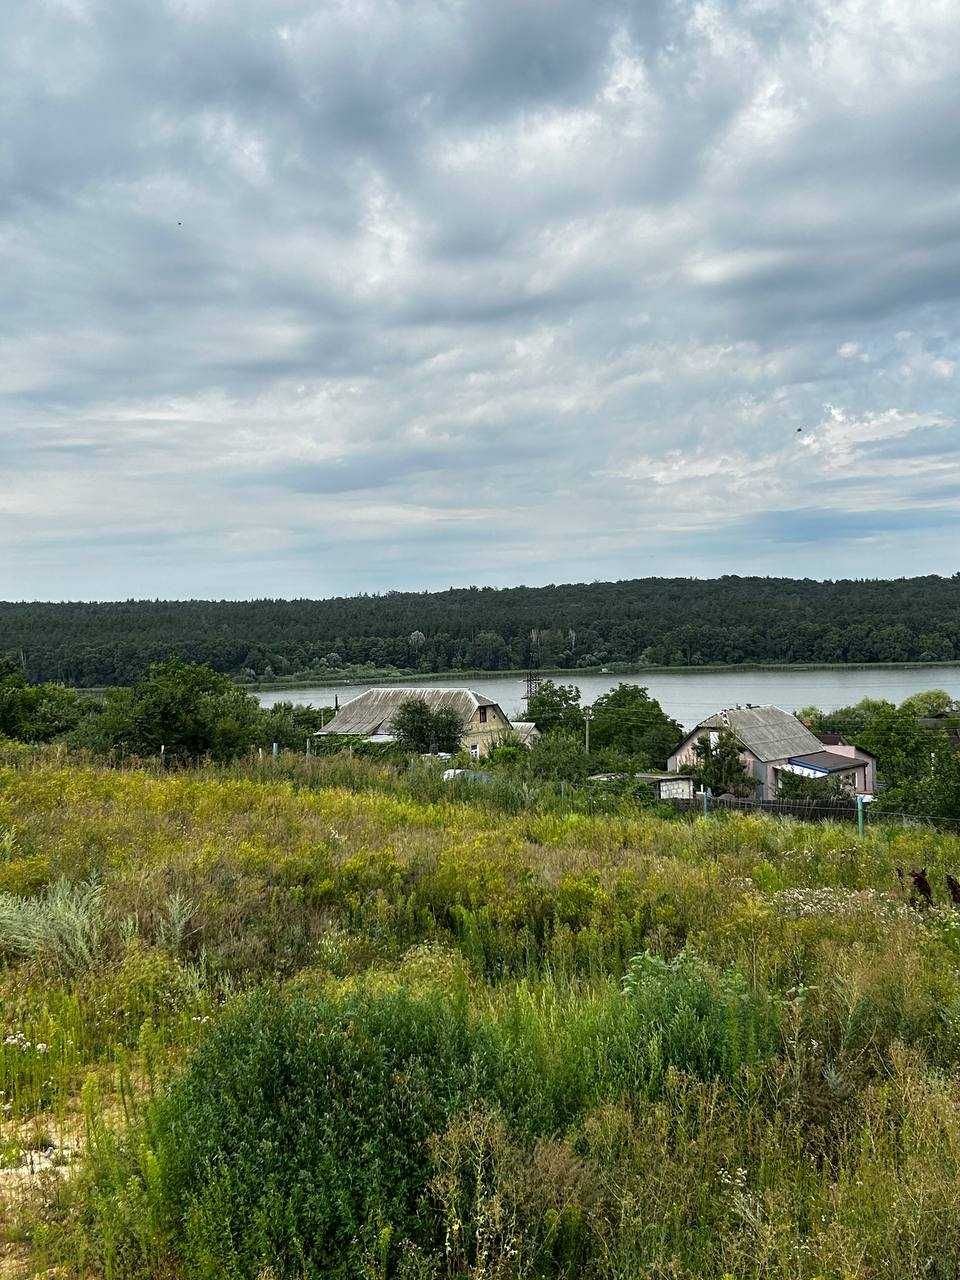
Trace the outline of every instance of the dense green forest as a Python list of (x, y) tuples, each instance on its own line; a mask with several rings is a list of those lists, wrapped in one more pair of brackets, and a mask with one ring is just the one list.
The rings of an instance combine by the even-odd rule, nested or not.
[(629, 581), (500, 589), (469, 587), (431, 593), (391, 593), (325, 600), (185, 601), (131, 601), (115, 603), (0, 603), (0, 652), (22, 653), (25, 672), (32, 680), (59, 680), (83, 686), (126, 684), (140, 676), (152, 662), (175, 655), (245, 679), (329, 675), (360, 664), (422, 672), (463, 669), (570, 668), (612, 664), (697, 665), (750, 662), (791, 663), (930, 661), (960, 659), (960, 574), (885, 581), (821, 581), (727, 576), (713, 580), (648, 578)]

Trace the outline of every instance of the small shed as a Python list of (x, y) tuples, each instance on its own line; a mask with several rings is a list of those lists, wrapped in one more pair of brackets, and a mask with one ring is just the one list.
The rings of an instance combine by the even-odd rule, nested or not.
[(685, 800), (693, 799), (695, 792), (695, 785), (693, 777), (676, 773), (652, 773), (642, 772), (634, 775), (636, 779), (643, 782), (653, 790), (658, 800), (678, 799)]

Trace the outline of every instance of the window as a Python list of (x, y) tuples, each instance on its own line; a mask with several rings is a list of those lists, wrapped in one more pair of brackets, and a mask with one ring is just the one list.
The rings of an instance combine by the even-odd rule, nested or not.
[(487, 721), (487, 712), (488, 708), (485, 706), (481, 706), (479, 709), (479, 722), (484, 725)]
[(470, 754), (473, 759), (478, 759), (480, 752), (479, 744), (475, 743), (470, 745)]

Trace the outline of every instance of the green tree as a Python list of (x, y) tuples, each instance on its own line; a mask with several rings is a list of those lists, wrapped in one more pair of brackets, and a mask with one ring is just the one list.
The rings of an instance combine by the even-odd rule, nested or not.
[(591, 745), (599, 750), (607, 749), (636, 758), (648, 767), (664, 768), (668, 757), (683, 736), (682, 726), (664, 713), (658, 701), (650, 697), (646, 688), (635, 684), (622, 683), (597, 699), (592, 706)]
[(855, 705), (839, 708), (831, 712), (823, 712), (816, 708), (810, 707), (801, 709), (796, 715), (805, 723), (809, 723), (815, 732), (838, 732), (851, 741), (856, 741), (858, 737), (878, 714), (884, 711), (895, 711), (895, 705), (888, 700), (865, 697)]
[(456, 752), (459, 748), (463, 727), (459, 714), (452, 708), (440, 707), (434, 712), (422, 698), (410, 697), (402, 701), (392, 720), (392, 729), (402, 749), (419, 752)]
[(900, 710), (908, 712), (919, 717), (932, 717), (944, 715), (956, 710), (957, 705), (946, 690), (939, 689), (933, 689), (916, 693), (903, 700), (900, 704)]
[(526, 718), (534, 722), (542, 734), (560, 730), (577, 735), (583, 733), (583, 712), (580, 703), (580, 689), (573, 685), (559, 685), (549, 680), (542, 682), (537, 692), (529, 699)]
[(150, 666), (147, 674), (130, 689), (108, 690), (102, 711), (85, 722), (77, 736), (78, 743), (102, 750), (119, 748), (136, 755), (157, 755), (162, 745), (169, 756), (187, 758), (209, 755), (217, 759), (231, 759), (259, 741), (263, 730), (263, 714), (256, 699), (239, 688), (232, 680), (204, 665), (187, 663), (176, 657)]
[(908, 708), (896, 708), (886, 703), (871, 717), (864, 728), (855, 735), (855, 744), (876, 755), (878, 775), (887, 787), (897, 787), (917, 779), (929, 772), (931, 751), (934, 745), (933, 735), (920, 725), (918, 716)]
[(573, 783), (584, 781), (590, 771), (590, 762), (584, 751), (584, 745), (581, 737), (564, 729), (555, 729), (542, 735), (525, 754), (521, 766), (524, 777), (536, 781), (561, 781)]
[(852, 803), (852, 794), (850, 788), (843, 783), (839, 777), (833, 776), (817, 779), (809, 778), (781, 770), (779, 778), (779, 794), (782, 799), (828, 802), (844, 799)]
[(327, 722), (331, 719), (332, 713), (329, 709), (283, 701), (263, 710), (259, 740), (261, 745), (269, 748), (275, 741), (281, 749), (303, 751), (309, 738)]
[(960, 754), (952, 744), (946, 734), (925, 733), (926, 749), (915, 770), (910, 776), (901, 776), (899, 781), (885, 788), (878, 796), (871, 808), (881, 812), (899, 812), (919, 816), (960, 819)]
[(97, 705), (62, 684), (47, 682), (36, 684), (29, 683), (18, 664), (8, 658), (0, 658), (0, 735), (28, 742), (48, 742), (65, 734), (75, 728), (87, 710)]
[(750, 795), (755, 789), (755, 784), (741, 758), (741, 747), (735, 736), (728, 729), (721, 729), (714, 740), (713, 735), (705, 735), (697, 741), (694, 748), (697, 759), (694, 775), (702, 786), (716, 795), (730, 792), (736, 795)]

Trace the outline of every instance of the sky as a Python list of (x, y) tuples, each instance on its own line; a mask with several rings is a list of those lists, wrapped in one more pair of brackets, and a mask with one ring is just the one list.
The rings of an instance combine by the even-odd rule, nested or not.
[(0, 34), (0, 599), (315, 597), (387, 590), (732, 573), (816, 577), (888, 577), (960, 570), (960, 25), (956, 0), (706, 0), (30, 0), (4, 6)]

